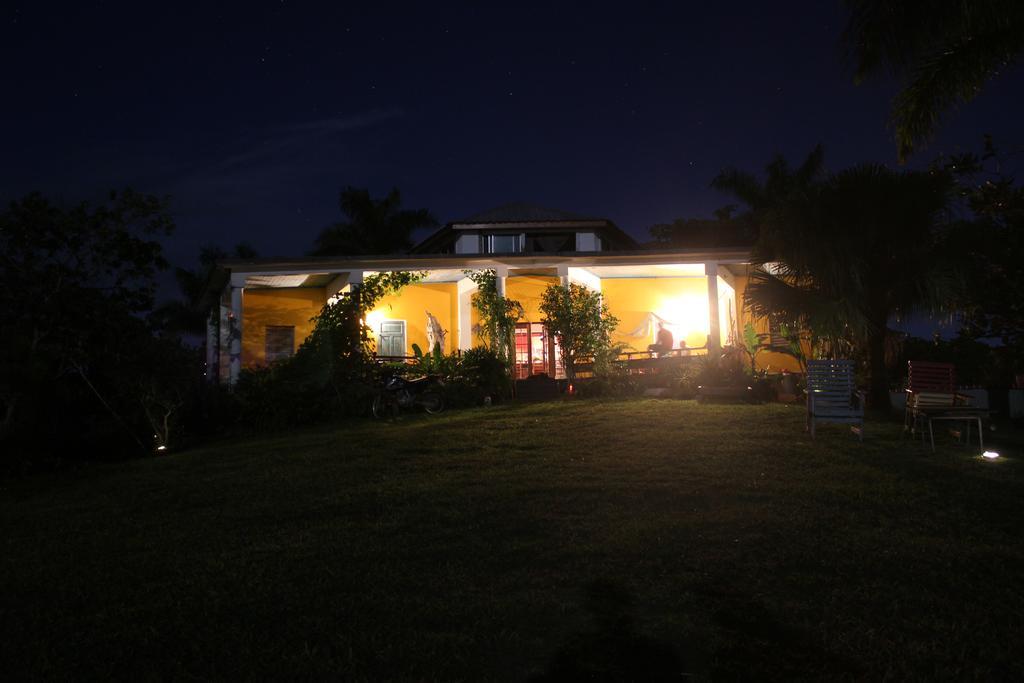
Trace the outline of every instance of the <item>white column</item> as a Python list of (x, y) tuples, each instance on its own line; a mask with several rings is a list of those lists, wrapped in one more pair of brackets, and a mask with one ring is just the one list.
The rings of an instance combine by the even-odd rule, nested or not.
[(499, 266), (495, 268), (496, 280), (496, 290), (499, 297), (506, 297), (506, 282), (508, 275), (508, 266)]
[(229, 350), (230, 354), (229, 367), (229, 382), (233, 385), (238, 379), (242, 365), (243, 302), (243, 295), (244, 287), (235, 285), (235, 276), (232, 276), (231, 293), (231, 307), (229, 315), (230, 332), (229, 337)]
[(709, 325), (708, 352), (709, 356), (716, 357), (720, 356), (721, 346), (719, 305), (718, 296), (718, 262), (707, 262), (705, 266), (709, 314)]
[(472, 315), (472, 295), (478, 289), (473, 281), (467, 277), (457, 281), (457, 292), (458, 320), (459, 324), (457, 337), (459, 349), (464, 351), (473, 347)]
[(569, 266), (564, 264), (557, 266), (557, 274), (559, 278), (561, 286), (568, 287), (570, 283)]

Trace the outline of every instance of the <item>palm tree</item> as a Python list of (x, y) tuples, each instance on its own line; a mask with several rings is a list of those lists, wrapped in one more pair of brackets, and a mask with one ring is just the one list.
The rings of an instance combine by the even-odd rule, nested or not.
[(846, 0), (849, 16), (844, 41), (857, 83), (886, 71), (903, 79), (903, 88), (894, 100), (891, 117), (895, 130), (899, 160), (904, 160), (934, 133), (942, 115), (956, 106), (971, 101), (988, 81), (1010, 66), (1024, 50), (1024, 3), (1019, 0)]
[(401, 210), (401, 197), (398, 188), (393, 188), (384, 199), (372, 199), (366, 189), (347, 187), (340, 194), (339, 204), (346, 220), (325, 228), (316, 239), (312, 255), (319, 256), (385, 254), (405, 251), (412, 247), (412, 233), (419, 228), (434, 228), (439, 224), (427, 209)]
[(157, 308), (151, 316), (157, 328), (166, 332), (198, 336), (206, 334), (207, 321), (210, 311), (206, 304), (210, 302), (208, 295), (211, 279), (220, 261), (230, 258), (243, 259), (256, 258), (257, 252), (246, 243), (238, 243), (230, 253), (217, 246), (203, 246), (200, 251), (198, 267), (191, 269), (176, 267), (174, 273), (181, 295), (180, 299), (166, 302)]
[(756, 317), (766, 317), (807, 329), (827, 356), (856, 352), (867, 358), (873, 406), (888, 408), (888, 378), (885, 358), (889, 319), (896, 315), (940, 307), (953, 285), (952, 271), (939, 262), (937, 246), (952, 196), (952, 181), (946, 173), (898, 172), (870, 163), (829, 175), (821, 171), (821, 151), (817, 148), (803, 165), (793, 172), (781, 158), (768, 166), (767, 182), (740, 171), (725, 171), (713, 183), (716, 188), (733, 194), (751, 207), (748, 217), (759, 227), (759, 238), (754, 250), (754, 262), (764, 266), (751, 274), (746, 293), (748, 307)]

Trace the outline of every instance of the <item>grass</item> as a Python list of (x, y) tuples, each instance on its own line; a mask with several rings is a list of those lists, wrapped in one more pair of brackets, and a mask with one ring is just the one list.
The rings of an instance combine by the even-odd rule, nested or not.
[[(899, 437), (898, 425), (869, 423), (863, 445), (840, 426), (822, 428), (815, 443), (803, 433), (801, 409), (787, 406), (698, 406), (690, 401), (557, 402), (492, 408), (225, 442), (172, 456), (0, 483), (0, 624), (0, 666), (11, 678), (284, 678), (521, 680), (545, 671), (556, 652), (599, 660), (623, 633), (676, 654), (679, 669), (697, 680), (748, 678), (1018, 678), (1024, 675), (1023, 484), (1017, 453), (991, 463), (947, 442), (937, 455)], [(601, 626), (608, 612), (632, 617), (632, 628)]]

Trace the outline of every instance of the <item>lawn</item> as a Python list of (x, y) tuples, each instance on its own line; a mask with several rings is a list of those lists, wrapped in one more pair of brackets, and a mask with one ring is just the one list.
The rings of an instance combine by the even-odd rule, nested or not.
[(521, 680), (544, 673), (553, 660), (603, 668), (620, 655), (690, 674), (694, 680), (750, 678), (1024, 678), (1024, 480), (1014, 451), (991, 463), (945, 439), (938, 455), (900, 437), (896, 424), (869, 424), (863, 445), (840, 426), (822, 428), (815, 443), (804, 434), (799, 406), (701, 406), (682, 400), (556, 402), (407, 417), (393, 424), (369, 422), (224, 442), (168, 457), (105, 465), (0, 483), (1, 663), (9, 678), (273, 678)]

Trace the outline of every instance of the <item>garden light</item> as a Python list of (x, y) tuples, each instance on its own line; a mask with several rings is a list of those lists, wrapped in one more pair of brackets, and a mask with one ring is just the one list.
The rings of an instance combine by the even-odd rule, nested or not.
[(987, 459), (993, 460), (999, 457), (999, 453), (994, 451), (984, 451), (981, 456)]

